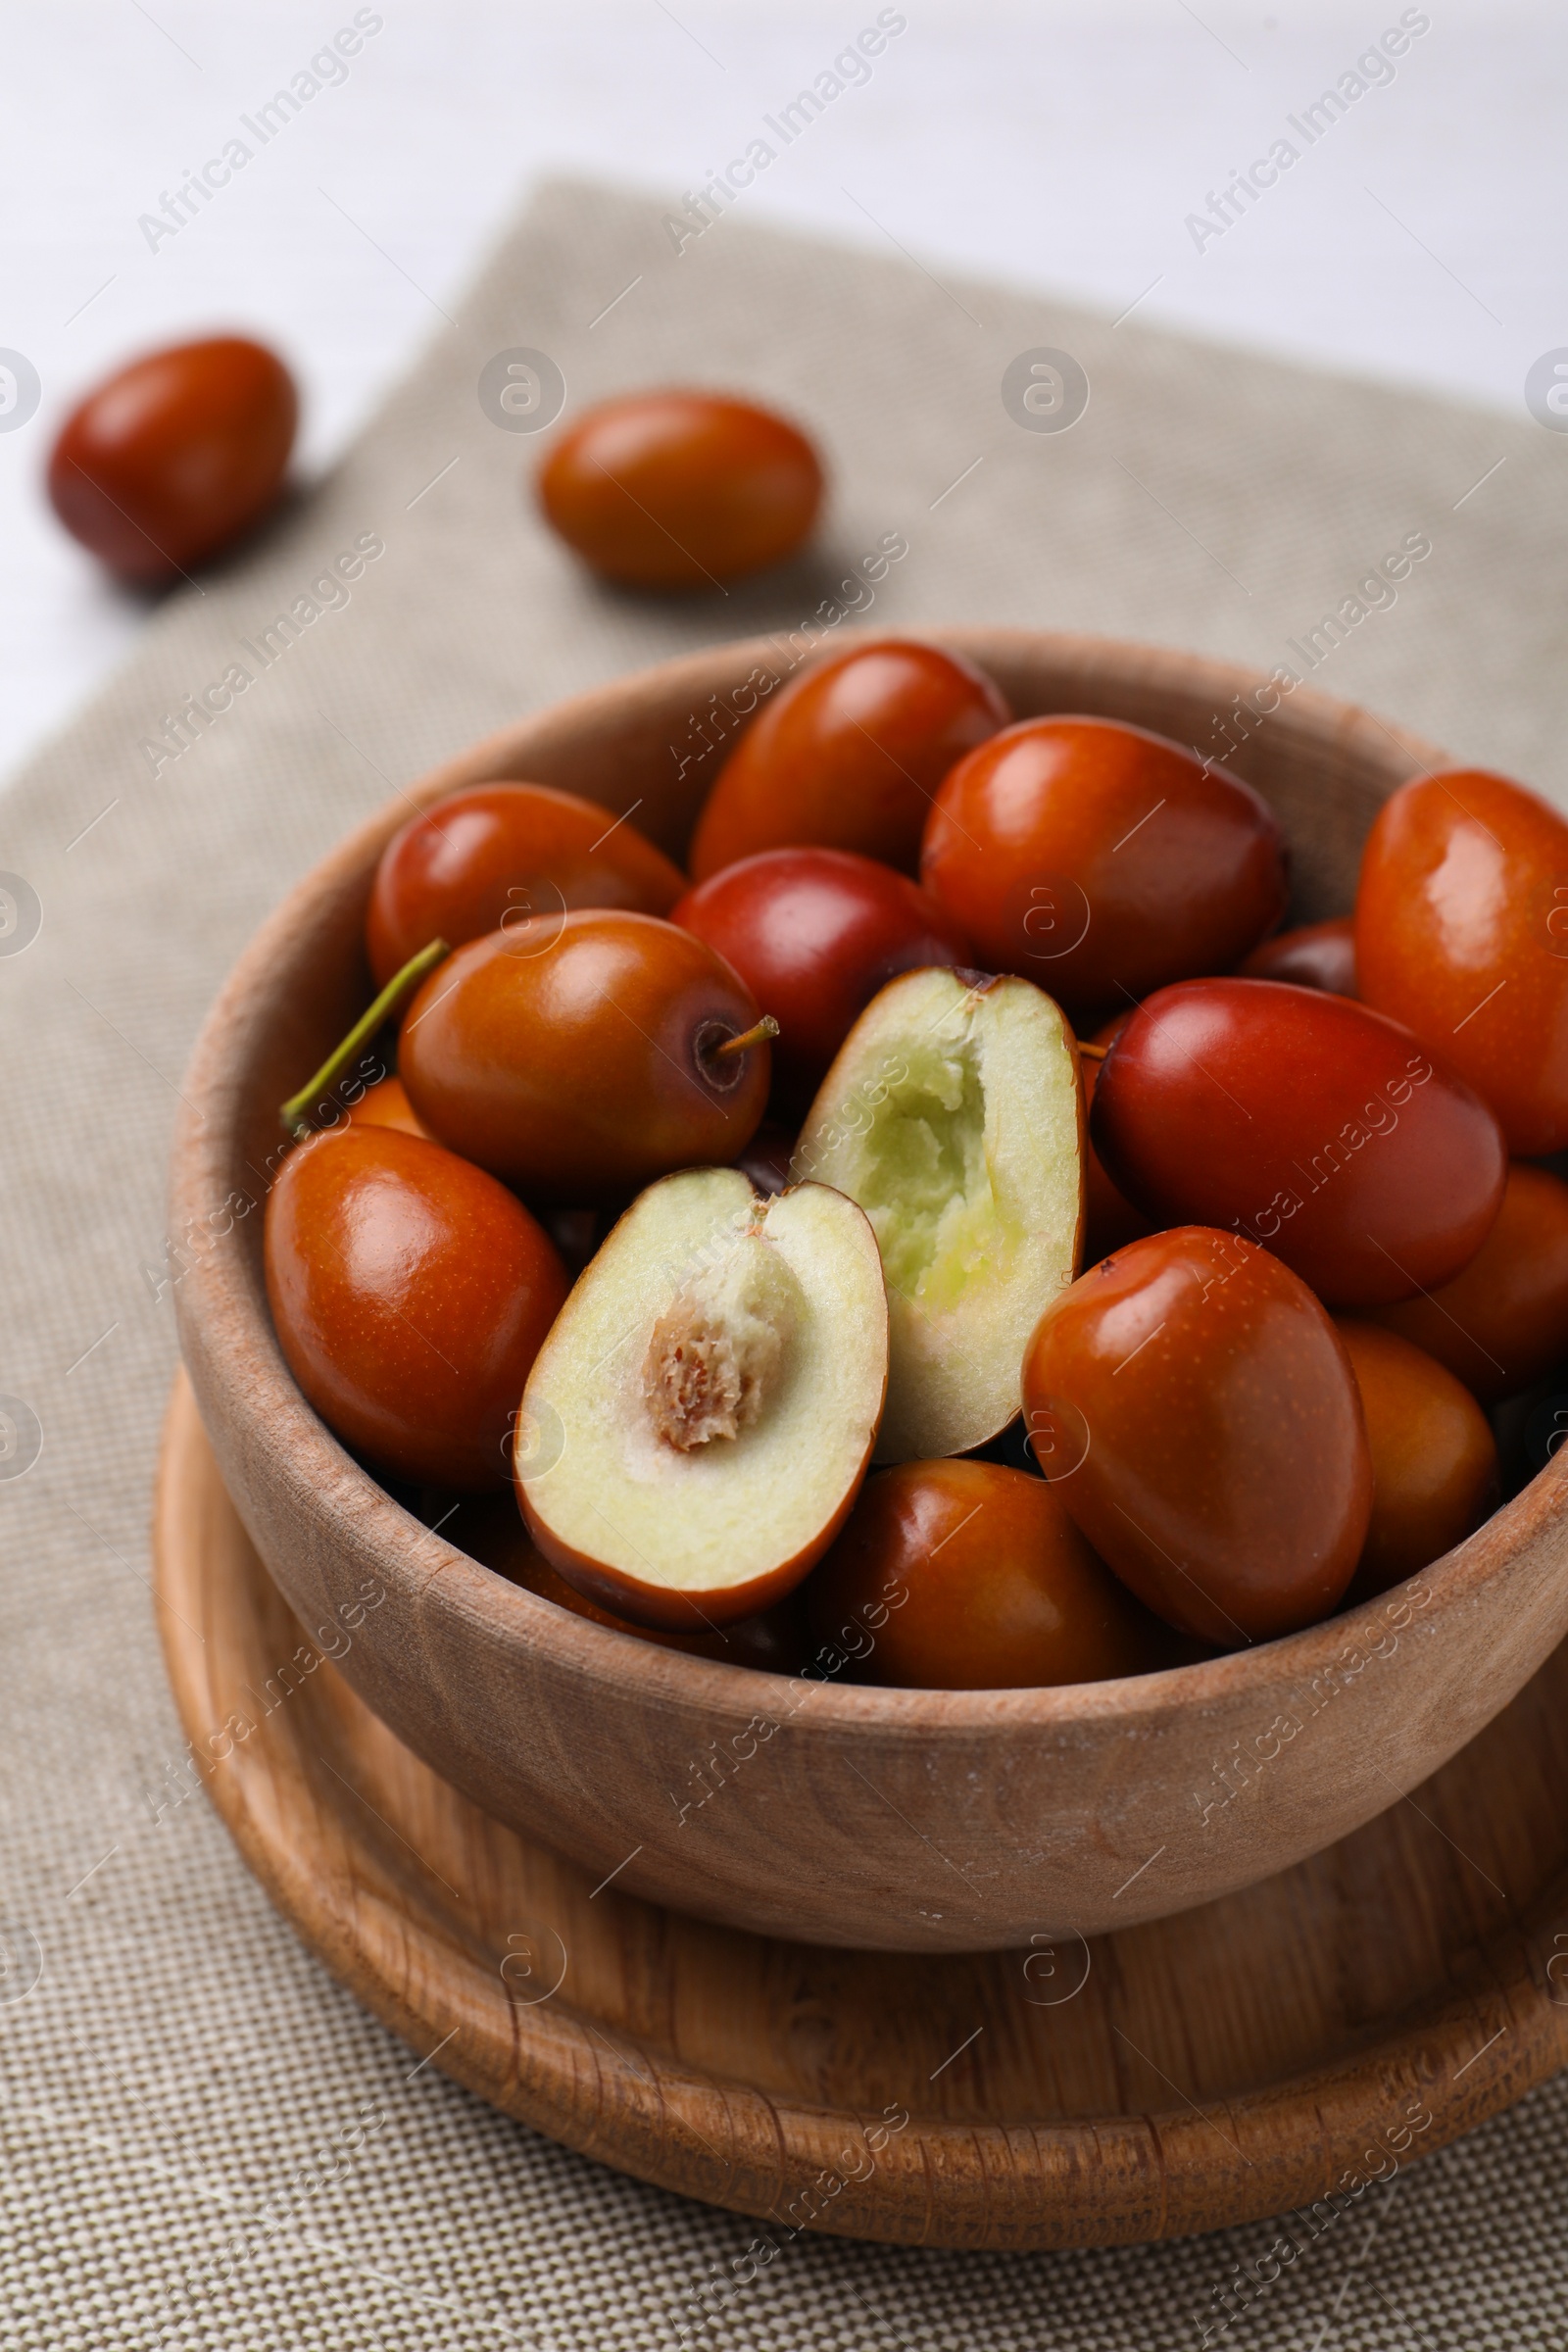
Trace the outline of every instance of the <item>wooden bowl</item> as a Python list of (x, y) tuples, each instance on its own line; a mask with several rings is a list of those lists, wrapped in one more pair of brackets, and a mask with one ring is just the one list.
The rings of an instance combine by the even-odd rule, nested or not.
[[(678, 855), (737, 720), (723, 713), (755, 669), (784, 675), (793, 649), (760, 639), (668, 662), (514, 724), (392, 800), (297, 886), (240, 959), (206, 1023), (193, 1057), (172, 1169), (172, 1254), (183, 1356), (229, 1493), (281, 1592), (362, 1696), (420, 1757), (493, 1815), (629, 1890), (723, 1923), (797, 1940), (897, 1950), (978, 1950), (1135, 1925), (1250, 1886), (1341, 1838), (1427, 1777), (1501, 1709), (1568, 1630), (1567, 1459), (1559, 1458), (1471, 1539), (1409, 1584), (1325, 1624), (1251, 1650), (1154, 1676), (1068, 1689), (977, 1693), (887, 1690), (762, 1675), (650, 1645), (555, 1607), (491, 1572), (425, 1528), (348, 1455), (304, 1401), (281, 1358), (265, 1304), (262, 1202), (282, 1152), (276, 1109), (368, 1000), (362, 921), (378, 853), (412, 808), (482, 780), (530, 777), (595, 798)], [(1385, 794), (1442, 754), (1373, 717), (1297, 688), (1227, 760), (1276, 805), (1295, 847), (1296, 920), (1348, 908), (1362, 836)], [(1018, 715), (1072, 710), (1135, 721), (1220, 758), (1223, 721), (1261, 681), (1242, 667), (1102, 641), (1025, 631), (942, 632), (997, 678)], [(280, 1658), (257, 1704), (286, 1703), (291, 1662)]]

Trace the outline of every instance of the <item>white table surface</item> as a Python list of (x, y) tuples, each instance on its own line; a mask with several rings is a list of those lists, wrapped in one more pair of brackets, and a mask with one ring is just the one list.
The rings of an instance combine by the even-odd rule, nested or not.
[[(193, 221), (152, 250), (137, 221), (355, 16), (350, 0), (190, 5), (174, 0), (12, 0), (4, 20), (0, 200), (7, 231), (0, 344), (26, 354), (43, 381), (38, 413), (0, 443), (0, 773), (44, 738), (133, 643), (148, 607), (111, 584), (54, 522), (40, 486), (57, 424), (94, 379), (136, 350), (228, 325), (276, 343), (305, 389), (304, 473), (331, 460), (447, 308), (533, 178), (563, 169), (681, 195), (718, 167), (878, 15), (876, 0), (752, 6), (662, 0), (380, 0), (379, 24), (337, 86), (323, 89)], [(745, 195), (752, 216), (1042, 287), (1204, 334), (1522, 413), (1530, 362), (1568, 339), (1568, 217), (1561, 117), (1568, 9), (1440, 0), (1412, 13), (1394, 0), (1277, 0), (1272, 11), (1219, 0), (1002, 6), (993, 0), (905, 0), (906, 24), (860, 86), (848, 90)], [(1430, 20), (1386, 84), (1369, 90), (1247, 217), (1198, 251), (1185, 220), (1390, 27), (1414, 13)]]

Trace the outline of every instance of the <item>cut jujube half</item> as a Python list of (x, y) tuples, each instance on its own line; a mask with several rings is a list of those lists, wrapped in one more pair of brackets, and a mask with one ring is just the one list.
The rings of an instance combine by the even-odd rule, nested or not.
[(621, 1618), (690, 1632), (764, 1610), (804, 1578), (846, 1520), (871, 1456), (888, 1383), (888, 1309), (877, 1242), (863, 1212), (845, 1196), (811, 1181), (765, 1200), (736, 1168), (680, 1171), (649, 1187), (620, 1219), (574, 1288), (535, 1362), (517, 1420), (515, 1478), (519, 1500), (538, 1549), (576, 1591)]
[(889, 1393), (876, 1458), (899, 1461), (965, 1452), (994, 1437), (1019, 1413), (1022, 1351), (1041, 1314), (1075, 1274), (1081, 1238), (1084, 1144), (1078, 1059), (1074, 1036), (1056, 1003), (1028, 980), (926, 968), (897, 977), (865, 1007), (832, 1066), (798, 1140), (794, 1170), (845, 1193), (865, 1210), (880, 1246), (888, 1292), (891, 1347)]

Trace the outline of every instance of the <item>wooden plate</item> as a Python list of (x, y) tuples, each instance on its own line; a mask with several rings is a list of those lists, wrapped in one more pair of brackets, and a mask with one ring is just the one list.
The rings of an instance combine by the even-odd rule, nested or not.
[(1480, 1737), (1419, 1789), (1336, 1847), (1223, 1902), (1104, 1936), (968, 1957), (873, 1954), (784, 1943), (707, 1925), (627, 1895), (501, 1827), (413, 1757), (306, 1638), (264, 1569), (227, 1498), (182, 1374), (166, 1424), (155, 1531), (161, 1624), (174, 1695), (218, 1808), (268, 1893), (335, 1975), (416, 2053), (488, 2101), (565, 2144), (651, 2182), (761, 2219), (774, 2244), (802, 2227), (903, 2243), (1026, 2248), (1140, 2242), (1275, 2215), (1392, 2172), (1496, 2113), (1568, 2061), (1568, 1645)]

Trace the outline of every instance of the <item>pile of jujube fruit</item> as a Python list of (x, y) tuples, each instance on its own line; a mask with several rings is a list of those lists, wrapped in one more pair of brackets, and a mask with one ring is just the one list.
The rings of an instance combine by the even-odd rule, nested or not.
[(990, 678), (932, 644), (864, 642), (771, 688), (718, 770), (680, 866), (614, 810), (527, 779), (476, 785), (412, 818), (379, 860), (365, 927), (376, 1005), (285, 1115), (295, 1136), (267, 1206), (267, 1281), (282, 1351), (319, 1415), (413, 1509), (501, 1574), (606, 1625), (736, 1663), (908, 1686), (978, 1689), (1080, 1682), (1146, 1672), (1292, 1633), (1423, 1570), (1477, 1529), (1519, 1476), (1529, 1404), (1568, 1352), (1568, 823), (1524, 787), (1475, 770), (1413, 777), (1388, 800), (1366, 842), (1354, 913), (1288, 931), (1289, 855), (1276, 815), (1253, 788), (1147, 730), (1089, 714), (1013, 717)]
[[(994, 682), (935, 646), (884, 639), (770, 685), (699, 812), (684, 871), (626, 816), (540, 782), (503, 779), (453, 795), (406, 825), (379, 861), (365, 930), (375, 999), (345, 1044), (283, 1109), (293, 1148), (268, 1200), (266, 1270), (277, 1337), (304, 1394), (339, 1438), (452, 1541), (546, 1598), (622, 1630), (744, 1665), (954, 1689), (1081, 1682), (1146, 1671), (1286, 1634), (1388, 1590), (1462, 1543), (1568, 1428), (1549, 1382), (1568, 1356), (1568, 1188), (1549, 1161), (1568, 1147), (1568, 824), (1518, 784), (1472, 770), (1417, 777), (1393, 794), (1367, 840), (1354, 913), (1286, 931), (1289, 854), (1269, 806), (1248, 785), (1143, 729), (1088, 714), (1013, 718)], [(824, 469), (798, 426), (742, 399), (675, 388), (586, 410), (549, 447), (533, 487), (549, 529), (616, 591), (688, 595), (790, 559), (817, 522)], [(65, 525), (125, 579), (160, 583), (213, 558), (275, 505), (296, 428), (296, 389), (275, 354), (223, 336), (145, 356), (83, 398), (53, 448), (48, 491)]]

